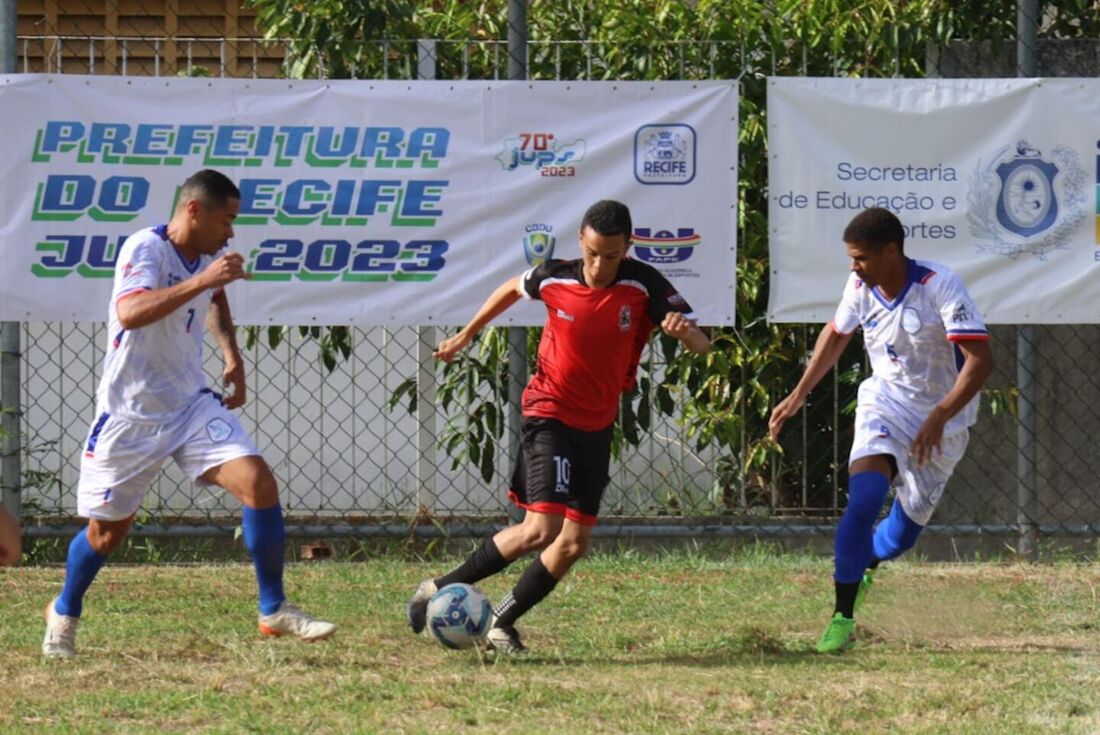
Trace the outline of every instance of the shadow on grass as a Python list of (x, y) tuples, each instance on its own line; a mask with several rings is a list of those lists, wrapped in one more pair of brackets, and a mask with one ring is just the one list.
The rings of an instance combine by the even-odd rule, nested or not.
[(811, 647), (795, 648), (772, 632), (758, 628), (748, 628), (734, 634), (720, 637), (704, 645), (697, 643), (665, 652), (641, 649), (628, 649), (611, 652), (594, 649), (591, 656), (563, 656), (536, 650), (522, 656), (505, 659), (509, 664), (538, 666), (547, 665), (587, 666), (596, 665), (634, 666), (664, 665), (706, 668), (765, 663), (793, 665), (820, 657)]

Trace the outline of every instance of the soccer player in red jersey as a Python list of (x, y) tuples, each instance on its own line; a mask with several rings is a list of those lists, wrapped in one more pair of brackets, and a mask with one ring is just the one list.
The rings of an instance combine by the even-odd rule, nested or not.
[(428, 601), (439, 588), (457, 582), (470, 584), (499, 572), (525, 553), (541, 550), (511, 591), (495, 608), (487, 647), (511, 655), (525, 650), (513, 623), (550, 593), (577, 560), (585, 553), (609, 476), (611, 435), (621, 392), (633, 387), (642, 349), (655, 325), (698, 355), (710, 350), (710, 338), (695, 324), (690, 306), (656, 268), (627, 257), (632, 231), (629, 209), (620, 202), (605, 200), (593, 204), (584, 215), (579, 234), (581, 259), (548, 261), (506, 281), (492, 293), (467, 326), (440, 344), (434, 356), (447, 362), (468, 345), (483, 327), (522, 298), (542, 300), (547, 309), (547, 320), (539, 347), (536, 372), (523, 392), (521, 444), (508, 497), (526, 512), (523, 521), (486, 538), (478, 549), (449, 574), (422, 582), (406, 607), (409, 624), (417, 634), (425, 628)]

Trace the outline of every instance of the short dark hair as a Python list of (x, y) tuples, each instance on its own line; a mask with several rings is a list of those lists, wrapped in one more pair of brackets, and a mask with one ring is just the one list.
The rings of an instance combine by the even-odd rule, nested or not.
[(612, 200), (601, 200), (590, 206), (584, 214), (581, 225), (582, 232), (586, 227), (591, 227), (596, 233), (606, 236), (621, 234), (625, 235), (627, 242), (631, 241), (633, 233), (631, 215), (628, 207), (623, 203)]
[(196, 199), (206, 206), (212, 208), (221, 208), (227, 205), (229, 199), (240, 199), (241, 195), (238, 187), (225, 175), (213, 169), (204, 169), (194, 174), (185, 181), (181, 188), (178, 202), (182, 204), (191, 199)]
[(897, 244), (900, 252), (904, 252), (904, 228), (896, 215), (887, 209), (876, 207), (866, 209), (854, 217), (846, 227), (843, 237), (844, 242), (876, 249), (880, 249), (892, 242)]

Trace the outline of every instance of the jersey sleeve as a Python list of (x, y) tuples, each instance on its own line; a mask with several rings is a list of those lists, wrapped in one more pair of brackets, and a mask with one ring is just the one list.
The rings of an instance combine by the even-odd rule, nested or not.
[(519, 286), (519, 290), (522, 297), (529, 300), (541, 300), (541, 285), (550, 275), (550, 267), (551, 261), (546, 261), (530, 269), (522, 274)]
[(647, 314), (652, 325), (660, 325), (669, 312), (678, 312), (693, 321), (697, 318), (691, 306), (669, 281), (657, 269), (652, 269), (647, 282), (648, 300)]
[(860, 290), (868, 287), (852, 272), (847, 281), (840, 301), (834, 314), (831, 324), (836, 332), (846, 335), (853, 333), (860, 326), (860, 319), (859, 304), (861, 295)]
[(983, 319), (966, 288), (961, 281), (953, 272), (942, 273), (942, 279), (936, 290), (936, 304), (942, 319), (948, 339), (953, 342), (972, 340), (986, 340), (990, 337)]
[(124, 245), (117, 267), (118, 273), (113, 301), (115, 303), (126, 296), (142, 291), (155, 289), (159, 286), (162, 266), (161, 250), (150, 241), (142, 241), (129, 248)]

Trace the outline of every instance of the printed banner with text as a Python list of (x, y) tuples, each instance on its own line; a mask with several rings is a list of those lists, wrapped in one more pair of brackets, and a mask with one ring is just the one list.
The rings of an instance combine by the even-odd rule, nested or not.
[(1100, 323), (1100, 109), (1100, 79), (991, 79), (945, 80), (774, 78), (768, 80), (770, 260), (772, 273), (768, 319), (779, 322), (826, 322), (832, 317), (850, 267), (841, 237), (849, 220), (868, 206), (886, 207), (898, 215), (906, 229), (905, 251), (908, 256), (942, 262), (962, 277), (989, 323)]
[[(169, 220), (181, 182), (201, 168), (218, 168), (242, 189), (241, 209), (229, 247), (244, 255), (251, 278), (227, 289), (236, 321), (247, 324), (459, 325), (467, 321), (496, 286), (544, 259), (580, 257), (577, 234), (583, 211), (598, 199), (618, 199), (630, 205), (634, 226), (632, 256), (659, 268), (692, 304), (704, 325), (732, 325), (734, 304), (737, 134), (737, 86), (733, 81), (645, 82), (301, 81), (15, 75), (0, 83), (6, 141), (0, 151), (1, 187), (0, 320), (103, 321), (120, 244), (133, 232)], [(541, 324), (546, 313), (539, 305), (522, 303), (497, 321), (504, 324)]]

